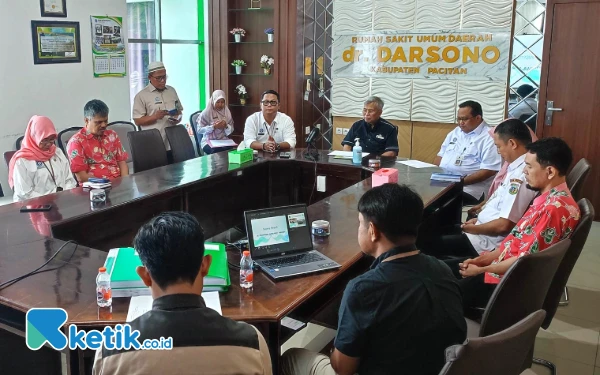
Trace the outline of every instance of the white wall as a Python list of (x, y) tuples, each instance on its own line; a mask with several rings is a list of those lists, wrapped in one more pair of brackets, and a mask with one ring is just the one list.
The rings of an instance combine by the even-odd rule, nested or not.
[[(109, 121), (124, 120), (129, 121), (131, 116), (128, 77), (120, 78), (93, 78), (90, 20), (90, 15), (106, 15), (123, 17), (124, 22), (122, 36), (127, 38), (127, 9), (125, 0), (67, 0), (67, 18), (40, 18), (40, 0), (0, 0), (0, 35), (4, 36), (0, 42), (0, 72), (3, 76), (0, 80), (0, 105), (3, 120), (0, 125), (0, 152), (13, 150), (16, 139), (23, 134), (31, 115), (44, 115), (52, 119), (58, 131), (67, 127), (83, 125), (83, 108), (86, 102), (92, 99), (102, 99), (110, 108)], [(31, 20), (54, 20), (75, 21), (80, 23), (81, 50), (82, 54), (81, 63), (34, 65), (33, 60), (31, 28)], [(7, 179), (7, 167), (3, 160), (0, 164), (0, 179), (5, 195), (11, 194)]]

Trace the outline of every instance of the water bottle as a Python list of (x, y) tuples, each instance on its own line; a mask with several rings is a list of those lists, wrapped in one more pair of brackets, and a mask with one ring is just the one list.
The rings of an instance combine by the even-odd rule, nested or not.
[(112, 293), (110, 283), (110, 276), (106, 272), (106, 267), (101, 267), (97, 276), (96, 281), (97, 301), (98, 307), (110, 307), (112, 303)]
[(250, 255), (250, 252), (246, 250), (243, 253), (240, 263), (240, 284), (241, 288), (245, 289), (249, 289), (253, 287), (253, 262)]
[(353, 164), (362, 164), (362, 148), (360, 145), (360, 141), (358, 137), (354, 140), (356, 141), (355, 145), (352, 150), (353, 154), (352, 156)]

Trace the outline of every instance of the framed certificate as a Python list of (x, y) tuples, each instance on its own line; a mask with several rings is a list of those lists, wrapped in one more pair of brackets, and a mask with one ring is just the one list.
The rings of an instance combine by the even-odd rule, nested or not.
[(67, 17), (66, 0), (40, 0), (40, 8), (42, 17)]
[(81, 62), (80, 36), (79, 29), (79, 22), (47, 21), (31, 21), (32, 31), (32, 39), (34, 60), (34, 64), (74, 63)]

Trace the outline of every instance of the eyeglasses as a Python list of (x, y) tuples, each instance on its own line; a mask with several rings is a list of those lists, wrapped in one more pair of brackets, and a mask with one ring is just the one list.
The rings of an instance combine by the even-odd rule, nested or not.
[(276, 106), (278, 105), (278, 101), (272, 100), (274, 101), (269, 101), (265, 100), (261, 102), (263, 104), (261, 105), (268, 106)]
[(457, 120), (458, 123), (464, 123), (468, 121), (473, 118), (474, 118), (473, 116), (471, 117), (458, 117)]
[(152, 75), (151, 77), (159, 81), (166, 81), (168, 77), (167, 75), (160, 76), (156, 76)]

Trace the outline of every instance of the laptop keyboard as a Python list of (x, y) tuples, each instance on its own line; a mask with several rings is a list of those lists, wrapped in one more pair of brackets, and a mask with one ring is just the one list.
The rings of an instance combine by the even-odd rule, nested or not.
[(318, 254), (312, 253), (307, 253), (305, 254), (301, 254), (284, 258), (263, 261), (264, 265), (270, 268), (281, 268), (311, 263), (324, 260), (326, 259)]

